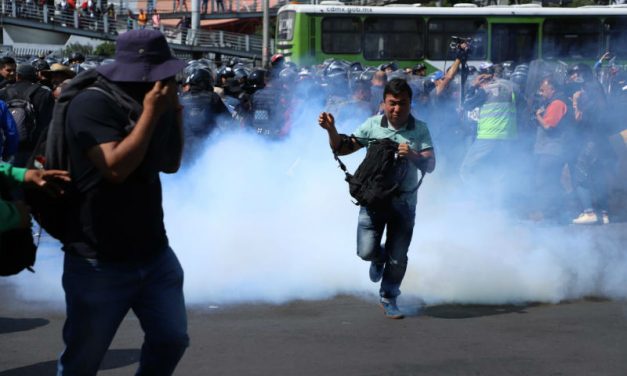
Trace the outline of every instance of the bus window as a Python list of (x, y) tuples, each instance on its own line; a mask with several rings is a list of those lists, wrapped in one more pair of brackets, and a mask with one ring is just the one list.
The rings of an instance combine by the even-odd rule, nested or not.
[(448, 60), (454, 58), (449, 46), (453, 36), (466, 38), (470, 37), (474, 39), (469, 59), (472, 60), (486, 59), (487, 23), (484, 18), (433, 18), (428, 21), (428, 36), (427, 55), (429, 59), (436, 60)]
[(286, 11), (279, 14), (278, 25), (278, 39), (282, 41), (291, 41), (293, 37), (294, 25), (295, 11)]
[(546, 18), (543, 25), (542, 50), (542, 54), (544, 58), (551, 59), (560, 59), (564, 58), (577, 59), (596, 59), (601, 49), (601, 23), (599, 19), (590, 17), (590, 18)]
[(322, 51), (325, 53), (337, 53), (352, 54), (361, 52), (361, 37), (362, 27), (361, 20), (356, 17), (327, 17), (322, 20)]
[(605, 22), (605, 26), (609, 36), (609, 43), (608, 50), (613, 54), (611, 55), (616, 56), (622, 60), (627, 57), (627, 17), (608, 17)]
[(414, 60), (423, 58), (424, 44), (424, 21), (420, 18), (409, 18), (369, 17), (364, 22), (364, 59), (371, 60), (407, 59)]
[(516, 64), (529, 62), (537, 58), (537, 46), (538, 24), (511, 24), (491, 24), (491, 50), (490, 58), (493, 63), (500, 63), (506, 61), (512, 61)]

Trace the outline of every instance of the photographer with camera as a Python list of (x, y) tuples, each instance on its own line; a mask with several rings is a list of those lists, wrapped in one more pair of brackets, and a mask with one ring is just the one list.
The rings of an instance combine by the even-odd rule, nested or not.
[(456, 57), (452, 64), (445, 72), (437, 71), (431, 74), (425, 84), (425, 90), (428, 94), (428, 106), (419, 109), (427, 113), (418, 115), (426, 118), (432, 135), (437, 142), (440, 153), (447, 161), (443, 163), (444, 168), (452, 167), (450, 173), (457, 173), (459, 164), (463, 156), (463, 149), (458, 146), (463, 143), (464, 131), (460, 124), (459, 108), (460, 104), (457, 95), (459, 87), (450, 85), (462, 66), (465, 65), (470, 51), (470, 46), (465, 40), (459, 44), (455, 43), (455, 49), (450, 51)]
[(433, 80), (434, 86), (433, 92), (437, 98), (443, 94), (444, 94), (450, 83), (460, 69), (465, 66), (469, 54), (471, 50), (470, 40), (457, 37), (453, 37), (450, 47), (455, 56), (455, 59), (450, 67), (447, 69), (445, 74)]

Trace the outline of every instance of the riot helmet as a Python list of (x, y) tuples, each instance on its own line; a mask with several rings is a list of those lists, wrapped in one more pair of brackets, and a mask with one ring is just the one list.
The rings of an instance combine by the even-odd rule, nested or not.
[(69, 60), (69, 64), (80, 64), (84, 62), (85, 60), (85, 58), (83, 54), (79, 52), (73, 52), (69, 57), (68, 62)]
[(511, 81), (516, 84), (521, 88), (524, 88), (526, 84), (528, 76), (526, 72), (520, 71), (515, 71), (511, 74), (510, 79)]
[(183, 83), (185, 85), (189, 85), (191, 90), (204, 91), (211, 91), (213, 88), (213, 81), (212, 76), (210, 71), (205, 68), (199, 68), (192, 70), (187, 74)]
[(263, 89), (265, 87), (266, 71), (261, 69), (255, 69), (247, 78), (247, 87), (256, 91), (257, 90)]
[(274, 69), (281, 69), (283, 65), (285, 62), (285, 58), (283, 54), (278, 53), (274, 55), (273, 55), (270, 60), (270, 66)]
[(36, 59), (32, 61), (31, 64), (35, 69), (38, 73), (39, 72), (43, 70), (49, 70), (50, 68), (50, 66), (46, 60), (40, 59)]
[(567, 72), (568, 77), (571, 81), (580, 83), (583, 82), (589, 82), (593, 78), (593, 74), (592, 70), (590, 66), (584, 63), (577, 63), (568, 67)]
[(220, 86), (223, 87), (226, 82), (229, 78), (233, 78), (235, 75), (232, 68), (224, 65), (218, 69), (216, 73), (216, 86)]

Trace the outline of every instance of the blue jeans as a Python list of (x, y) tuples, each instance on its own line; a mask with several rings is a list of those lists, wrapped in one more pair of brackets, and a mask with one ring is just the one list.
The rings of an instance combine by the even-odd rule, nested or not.
[(66, 347), (58, 362), (57, 376), (76, 375), (96, 375), (101, 362), (121, 322), (131, 308), (138, 318), (145, 335), (141, 353), (140, 364), (136, 375), (171, 375), (189, 343), (187, 332), (187, 322), (183, 292), (183, 271), (173, 251), (169, 247), (153, 259), (140, 263), (117, 263), (77, 257), (69, 254), (65, 254), (63, 278), (63, 287), (65, 291), (67, 316), (63, 330), (63, 337)]
[[(364, 260), (385, 264), (380, 290), (380, 296), (386, 298), (394, 298), (400, 295), (400, 286), (406, 271), (408, 259), (407, 255), (409, 246), (412, 238), (415, 219), (415, 207), (400, 199), (393, 200), (388, 210), (374, 212), (364, 207), (360, 207), (357, 232), (357, 255)], [(384, 230), (387, 230), (385, 246), (380, 246)]]

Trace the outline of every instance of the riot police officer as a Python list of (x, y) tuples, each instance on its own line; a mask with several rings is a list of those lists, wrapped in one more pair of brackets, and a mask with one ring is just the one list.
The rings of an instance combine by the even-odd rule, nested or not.
[(231, 123), (231, 117), (228, 110), (225, 105), (217, 94), (213, 92), (213, 81), (211, 73), (207, 68), (201, 67), (194, 69), (188, 69), (182, 86), (183, 92), (180, 97), (180, 103), (183, 107), (185, 142), (185, 156), (184, 160), (197, 156), (202, 145), (213, 131), (217, 128), (223, 129), (228, 128)]

